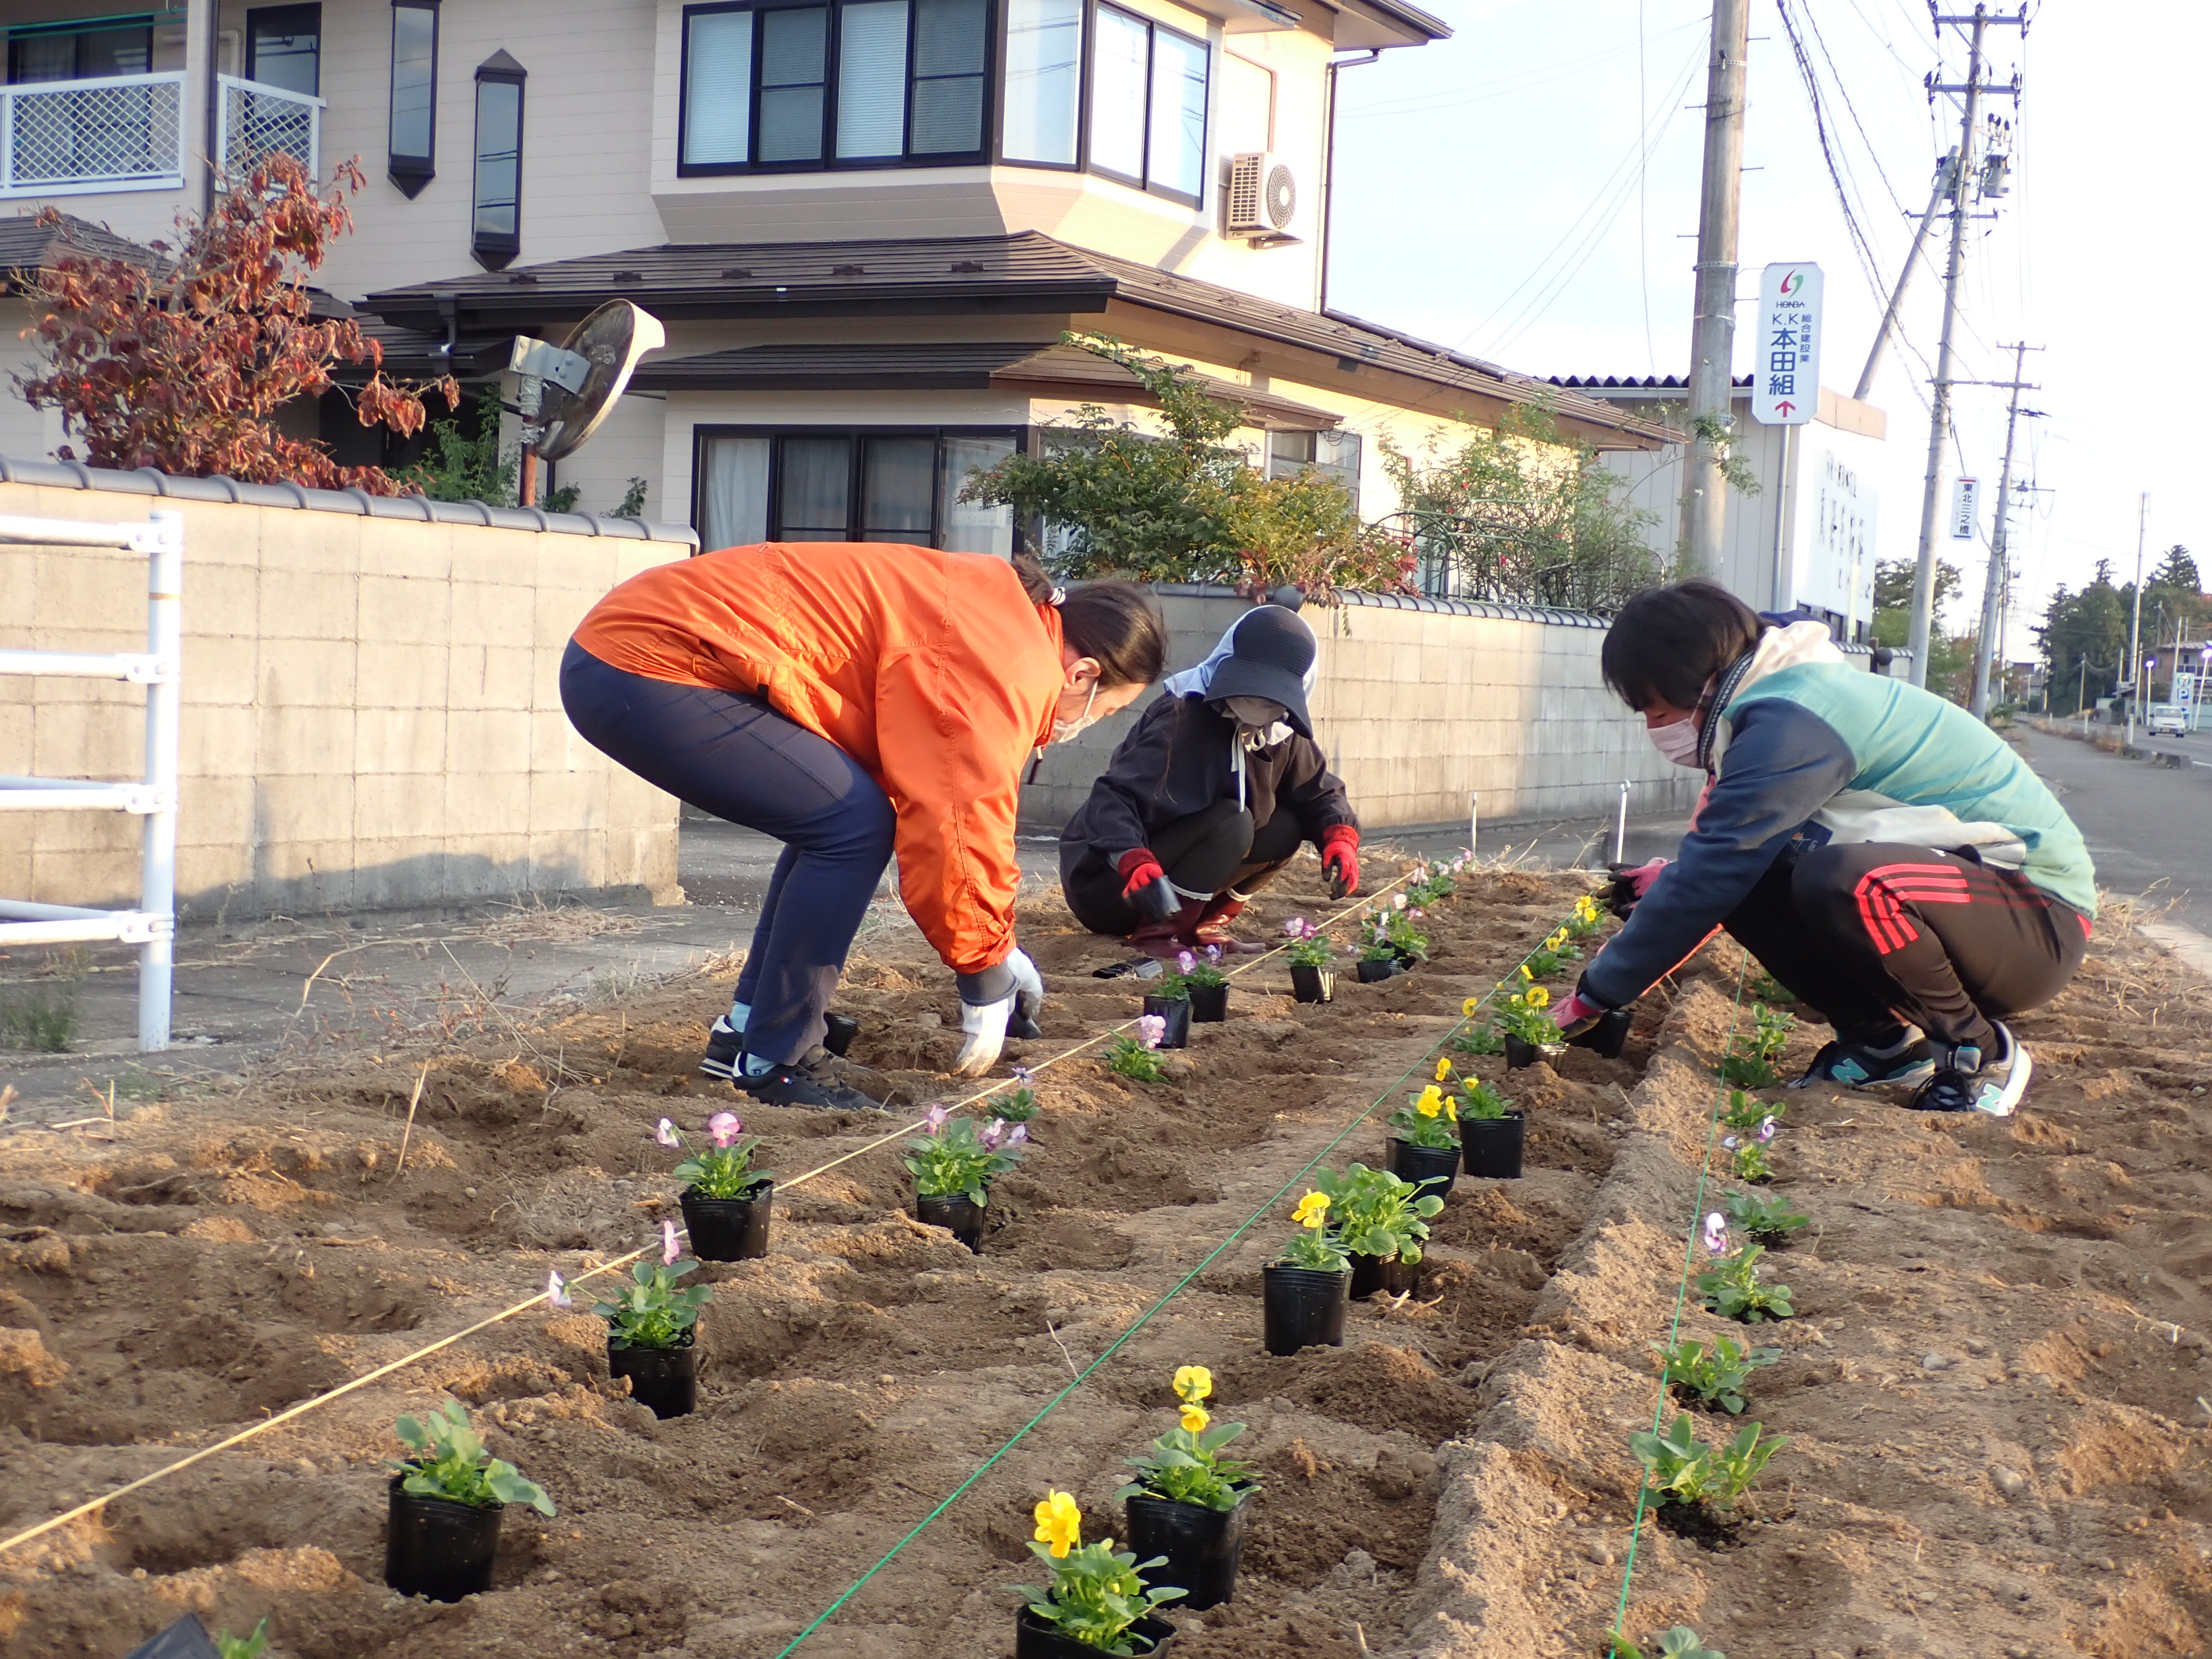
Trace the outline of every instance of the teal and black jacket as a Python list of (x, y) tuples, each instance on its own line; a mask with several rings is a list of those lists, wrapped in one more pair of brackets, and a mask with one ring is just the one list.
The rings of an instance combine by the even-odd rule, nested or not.
[(2013, 870), (2047, 896), (2088, 918), (2095, 915), (2095, 875), (2081, 834), (2048, 788), (2003, 740), (1963, 709), (1927, 691), (1852, 665), (1816, 622), (1772, 629), (1720, 680), (1698, 755), (1713, 781), (1678, 854), (1583, 975), (1582, 991), (1590, 1000), (1614, 1008), (1635, 1000), (1684, 958), (1741, 902), (1777, 860), (1831, 842), (1882, 842), (1965, 853), (1995, 868)]

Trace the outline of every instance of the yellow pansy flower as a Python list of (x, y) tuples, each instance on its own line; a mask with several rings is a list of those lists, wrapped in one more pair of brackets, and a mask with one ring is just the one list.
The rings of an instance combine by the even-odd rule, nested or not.
[(1540, 1009), (1547, 1006), (1550, 999), (1547, 989), (1540, 985), (1534, 985), (1525, 993), (1523, 1000), (1528, 1007)]
[(1458, 1121), (1458, 1115), (1455, 1099), (1447, 1097), (1443, 1109), (1447, 1120), (1455, 1123)]
[(1439, 1057), (1434, 1073), (1435, 1081), (1441, 1084), (1450, 1077), (1452, 1071), (1452, 1066), (1449, 1058)]
[(1546, 949), (1555, 950), (1565, 942), (1568, 937), (1566, 930), (1561, 927), (1546, 939)]
[(1443, 1097), (1439, 1087), (1433, 1084), (1425, 1087), (1415, 1103), (1415, 1110), (1422, 1117), (1436, 1117), (1443, 1108)]
[(1293, 1212), (1292, 1221), (1302, 1226), (1317, 1231), (1325, 1226), (1327, 1213), (1330, 1201), (1327, 1194), (1311, 1190), (1300, 1200)]
[(1462, 1017), (1468, 1018), (1472, 1018), (1479, 1012), (1481, 1004), (1480, 997), (1471, 996), (1464, 1000), (1462, 1006)]
[(1212, 1380), (1209, 1369), (1200, 1366), (1186, 1365), (1178, 1368), (1174, 1376), (1173, 1389), (1177, 1396), (1187, 1404), (1194, 1404), (1208, 1397), (1212, 1390)]
[(1533, 981), (1534, 975), (1529, 967), (1524, 963), (1520, 966), (1518, 970), (1522, 977), (1525, 980)]
[(1209, 1413), (1195, 1404), (1186, 1403), (1180, 1413), (1180, 1425), (1185, 1431), (1193, 1434), (1200, 1433), (1207, 1427), (1211, 1420)]
[(1036, 1524), (1034, 1538), (1048, 1545), (1050, 1554), (1056, 1559), (1063, 1559), (1080, 1543), (1081, 1513), (1071, 1494), (1048, 1489), (1046, 1499), (1036, 1504), (1033, 1513)]

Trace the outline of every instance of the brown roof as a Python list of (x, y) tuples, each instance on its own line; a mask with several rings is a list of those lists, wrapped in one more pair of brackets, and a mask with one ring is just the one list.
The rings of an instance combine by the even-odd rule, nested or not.
[(74, 216), (62, 215), (58, 224), (41, 225), (37, 215), (27, 213), (0, 218), (0, 292), (19, 288), (27, 275), (51, 269), (58, 259), (70, 252), (124, 259), (140, 265), (158, 265), (161, 257), (155, 251)]
[[(363, 304), (391, 322), (421, 330), (441, 329), (447, 305), (462, 331), (533, 329), (577, 318), (610, 297), (629, 298), (665, 319), (992, 314), (1064, 318), (1132, 307), (1288, 346), (1323, 359), (1314, 372), (1381, 370), (1460, 392), (1491, 407), (1541, 402), (1573, 430), (1627, 436), (1637, 447), (1680, 441), (1669, 428), (1595, 399), (1340, 313), (1320, 313), (1066, 244), (1031, 230), (995, 235), (830, 243), (670, 244), (395, 288), (369, 295)], [(1441, 395), (1423, 401), (1436, 414), (1452, 412)], [(1395, 400), (1379, 386), (1374, 401)]]

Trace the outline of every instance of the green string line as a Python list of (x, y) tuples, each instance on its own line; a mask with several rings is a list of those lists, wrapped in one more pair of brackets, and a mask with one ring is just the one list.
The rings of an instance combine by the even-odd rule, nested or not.
[[(1685, 1243), (1683, 1265), (1668, 1330), (1668, 1346), (1670, 1352), (1679, 1335), (1704, 1206), (1704, 1195), (1711, 1166), (1722, 1106), (1729, 1091), (1719, 1065), (1716, 1065), (1717, 1088), (1708, 1124), (1708, 1140), (1699, 1170), (1692, 1217)], [(1639, 1482), (1613, 1629), (1616, 1637), (1625, 1638), (1626, 1615), (1641, 1530), (1650, 1494), (1649, 1483)], [(1747, 951), (1741, 958), (1725, 1054), (1731, 1048), (1739, 1026), (1749, 956)], [(1663, 1364), (1650, 1432), (1659, 1434), (1668, 1397)], [(1608, 1642), (1608, 1655), (1620, 1651), (1616, 1644)]]
[(1278, 1203), (1434, 1055), (1474, 1022), (1476, 1014), (1500, 992), (1540, 946), (1533, 948), (1424, 1054), (1351, 1121), (1322, 1149), (1069, 1382), (780, 1650), (773, 1659), (785, 1659), (833, 1617), (853, 1597), (1118, 1351)]

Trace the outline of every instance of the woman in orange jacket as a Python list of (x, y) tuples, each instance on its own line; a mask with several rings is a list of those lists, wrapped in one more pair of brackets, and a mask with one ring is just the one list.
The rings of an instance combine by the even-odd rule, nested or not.
[(907, 910), (957, 977), (963, 1013), (959, 1073), (979, 1076), (997, 1060), (1012, 1014), (1033, 1012), (1044, 987), (1014, 939), (1015, 827), (1021, 769), (1030, 755), (1130, 704), (1164, 668), (1165, 629), (1149, 597), (1128, 583), (1096, 583), (1064, 596), (1035, 561), (866, 543), (742, 546), (651, 568), (608, 593), (578, 627), (561, 667), (562, 702), (579, 733), (636, 775), (693, 805), (784, 842), (729, 1014), (716, 1021), (702, 1066), (769, 1103), (860, 1109), (874, 1103), (835, 1082), (820, 1051), (826, 1010), (869, 901), (894, 850)]

